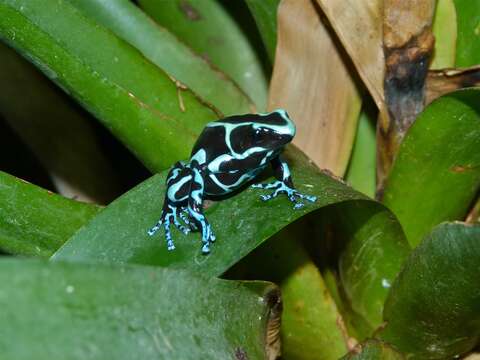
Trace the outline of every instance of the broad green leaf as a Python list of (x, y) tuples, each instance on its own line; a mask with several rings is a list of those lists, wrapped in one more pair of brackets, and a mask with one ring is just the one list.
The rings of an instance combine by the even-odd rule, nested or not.
[(454, 0), (457, 15), (458, 33), (457, 38), (456, 61), (456, 67), (468, 67), (480, 64), (480, 1), (464, 0)]
[(109, 202), (120, 193), (117, 176), (103, 151), (97, 135), (92, 127), (92, 120), (86, 113), (77, 109), (65, 95), (29, 63), (14, 51), (0, 42), (0, 111), (9, 125), (35, 155), (48, 172), (56, 190), (63, 196), (83, 201), (104, 204)]
[(375, 180), (376, 162), (376, 142), (375, 115), (371, 112), (364, 109), (361, 113), (358, 122), (358, 127), (350, 161), (345, 178), (350, 185), (357, 190), (371, 197), (374, 197), (376, 184)]
[(56, 250), (70, 237), (99, 211), (99, 207), (74, 201), (55, 194), (0, 171), (0, 249), (10, 253), (31, 256), (48, 257)]
[[(199, 54), (205, 57), (215, 66), (230, 76), (253, 101), (260, 112), (266, 108), (267, 98), (267, 79), (262, 68), (262, 60), (256, 52), (247, 35), (249, 31), (256, 28), (253, 21), (243, 26), (236, 21), (244, 20), (237, 13), (231, 14), (220, 2), (213, 0), (172, 0), (168, 1), (148, 0), (139, 0), (138, 2), (148, 15), (177, 36)], [(230, 2), (230, 7), (243, 6), (242, 2)]]
[[(297, 188), (302, 192), (318, 196), (317, 202), (295, 211), (289, 200), (283, 196), (264, 203), (260, 198), (261, 190), (249, 188), (227, 199), (211, 204), (205, 212), (217, 237), (216, 243), (212, 245), (212, 252), (209, 256), (202, 255), (199, 234), (195, 233), (186, 236), (175, 230), (173, 234), (177, 249), (171, 252), (166, 249), (163, 233), (159, 232), (155, 237), (148, 237), (147, 230), (158, 221), (164, 198), (166, 172), (154, 176), (115, 201), (75, 235), (52, 257), (56, 260), (110, 262), (148, 264), (189, 270), (212, 276), (219, 276), (262, 243), (280, 230), (299, 218), (317, 209), (340, 203), (347, 202), (360, 212), (365, 211), (363, 204), (371, 206), (371, 200), (313, 167), (299, 152), (291, 148), (287, 154)], [(390, 212), (379, 204), (374, 203), (389, 221), (378, 223), (376, 228), (368, 226), (374, 232), (364, 231), (365, 238), (359, 236), (353, 240), (357, 243), (352, 248), (362, 248), (362, 252), (356, 255), (345, 253), (355, 271), (351, 273), (344, 270), (346, 280), (352, 274), (368, 283), (360, 296), (350, 298), (355, 302), (359, 302), (358, 309), (368, 309), (368, 313), (362, 315), (368, 317), (373, 314), (372, 323), (380, 316), (387, 290), (382, 284), (393, 281), (402, 263), (402, 255), (408, 247), (401, 231)], [(374, 271), (368, 257), (376, 255), (380, 257), (374, 264), (383, 264)], [(362, 304), (368, 301), (379, 307), (373, 311)], [(363, 219), (370, 220), (366, 215)], [(384, 269), (390, 269), (385, 274)]]
[(480, 104), (480, 89), (468, 89), (454, 92), (437, 99), (422, 112), (409, 130), (401, 146), (384, 191), (384, 204), (394, 212), (401, 222), (411, 246), (416, 246), (424, 236), (436, 225), (444, 221), (462, 219), (479, 188), (480, 182)]
[(432, 29), (435, 39), (435, 46), (430, 68), (435, 69), (440, 69), (454, 67), (455, 65), (457, 34), (457, 19), (454, 0), (438, 0), (433, 23)]
[(180, 158), (187, 157), (192, 146), (205, 123), (217, 117), (216, 113), (204, 104), (191, 91), (179, 89), (174, 81), (154, 65), (146, 60), (138, 51), (92, 21), (84, 17), (82, 13), (65, 0), (0, 0), (0, 39), (6, 42), (30, 60), (47, 75), (91, 112), (145, 164), (152, 170), (164, 169)]
[(241, 279), (261, 279), (271, 281), (279, 285), (281, 290), (283, 304), (281, 333), (282, 343), (282, 356), (286, 359), (295, 359), (336, 360), (347, 351), (347, 343), (349, 336), (343, 324), (343, 320), (330, 294), (318, 269), (300, 242), (312, 235), (308, 230), (313, 228), (302, 219), (279, 233), (244, 259), (226, 274), (226, 278)]
[(254, 18), (271, 61), (273, 63), (275, 55), (277, 36), (277, 11), (280, 0), (264, 0), (260, 1), (256, 0), (245, 0)]
[(267, 330), (278, 311), (278, 291), (273, 284), (262, 282), (242, 283), (203, 277), (183, 271), (135, 266), (115, 266), (57, 263), (12, 259), (8, 260), (2, 259), (0, 263), (0, 322), (5, 325), (0, 328), (0, 347), (3, 359), (21, 360), (32, 359), (145, 359), (266, 359)]
[(341, 358), (341, 360), (400, 360), (405, 358), (399, 353), (387, 344), (375, 339), (370, 339), (365, 342), (361, 344), (356, 346), (350, 353)]
[(394, 284), (386, 301), (384, 315), (386, 326), (380, 333), (380, 337), (393, 345), (408, 356), (417, 359), (439, 359), (454, 358), (473, 349), (480, 340), (480, 284), (479, 280), (480, 262), (480, 226), (471, 226), (461, 223), (444, 223), (435, 228), (410, 255)]
[(336, 233), (343, 237), (343, 241), (338, 241), (336, 245), (341, 255), (339, 260), (339, 273), (345, 296), (349, 301), (354, 312), (363, 316), (371, 329), (378, 327), (382, 322), (382, 313), (385, 297), (390, 288), (410, 250), (406, 242), (401, 226), (394, 217), (375, 202), (367, 202), (369, 203), (339, 204), (332, 209), (336, 214), (336, 220), (335, 227)]
[(213, 68), (206, 60), (195, 53), (172, 34), (154, 22), (129, 0), (68, 0), (88, 16), (114, 32), (118, 36), (137, 48), (144, 56), (166, 72), (190, 88), (204, 99), (215, 106), (226, 115), (242, 113), (248, 113), (251, 107), (250, 101), (235, 83), (217, 69)]

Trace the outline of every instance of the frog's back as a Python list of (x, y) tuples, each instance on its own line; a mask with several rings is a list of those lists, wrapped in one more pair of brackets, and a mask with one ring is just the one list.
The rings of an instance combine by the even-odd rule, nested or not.
[(228, 117), (208, 123), (203, 130), (196, 142), (192, 150), (191, 157), (195, 156), (199, 151), (204, 150), (206, 164), (210, 162), (220, 155), (225, 154), (232, 154), (232, 152), (242, 152), (251, 145), (248, 140), (253, 137), (251, 124), (257, 123), (261, 116), (256, 114), (247, 114), (245, 115), (237, 115)]

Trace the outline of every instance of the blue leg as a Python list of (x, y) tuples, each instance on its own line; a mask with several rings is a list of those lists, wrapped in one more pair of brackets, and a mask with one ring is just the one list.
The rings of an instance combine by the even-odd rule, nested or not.
[(194, 222), (190, 221), (188, 207), (182, 209), (179, 214), (180, 217), (187, 226), (193, 231), (194, 231), (198, 230)]
[(294, 209), (298, 209), (303, 207), (304, 203), (299, 201), (300, 198), (311, 202), (315, 202), (317, 198), (314, 196), (306, 195), (299, 192), (295, 189), (293, 183), (288, 165), (284, 160), (278, 157), (272, 161), (272, 166), (278, 180), (267, 184), (256, 184), (252, 185), (252, 188), (263, 189), (275, 189), (273, 193), (266, 195), (261, 195), (262, 201), (267, 201), (276, 197), (281, 194), (286, 194), (290, 201), (294, 203)]
[(188, 203), (188, 209), (190, 217), (200, 229), (202, 234), (202, 253), (207, 254), (210, 252), (210, 243), (215, 241), (215, 236), (212, 231), (211, 227), (203, 213), (203, 204), (204, 182), (199, 170), (194, 168), (193, 171), (193, 178), (190, 195)]

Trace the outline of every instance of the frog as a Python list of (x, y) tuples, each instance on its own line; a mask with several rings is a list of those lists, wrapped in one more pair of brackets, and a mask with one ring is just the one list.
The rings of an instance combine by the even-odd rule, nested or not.
[(270, 183), (263, 183), (250, 184), (253, 189), (271, 190), (271, 193), (259, 195), (262, 201), (269, 201), (284, 193), (292, 203), (294, 209), (301, 209), (305, 204), (303, 200), (314, 203), (317, 197), (300, 193), (294, 186), (290, 169), (282, 154), (286, 145), (290, 143), (296, 134), (295, 124), (284, 109), (278, 109), (271, 112), (254, 114), (235, 115), (207, 123), (194, 145), (188, 162), (177, 161), (170, 170), (166, 178), (166, 190), (160, 218), (156, 224), (148, 230), (148, 235), (152, 236), (163, 227), (168, 251), (174, 250), (175, 246), (170, 228), (172, 224), (185, 235), (197, 230), (201, 232), (202, 246), (201, 250), (204, 255), (210, 253), (210, 245), (217, 239), (203, 211), (204, 200), (224, 197), (240, 189), (253, 180), (270, 165), (276, 180)]

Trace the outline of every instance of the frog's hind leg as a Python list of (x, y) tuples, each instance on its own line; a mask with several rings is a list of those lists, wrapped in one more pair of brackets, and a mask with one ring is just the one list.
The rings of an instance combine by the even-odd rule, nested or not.
[(193, 180), (191, 184), (190, 195), (188, 202), (188, 209), (190, 217), (197, 227), (201, 230), (202, 236), (202, 252), (207, 255), (210, 251), (210, 243), (215, 241), (215, 236), (212, 231), (211, 226), (208, 222), (203, 212), (204, 181), (198, 169), (193, 168)]
[(187, 226), (188, 227), (189, 227), (191, 231), (197, 231), (198, 229), (195, 224), (195, 222), (190, 220), (189, 215), (188, 207), (187, 207), (180, 209), (179, 215), (180, 217)]

